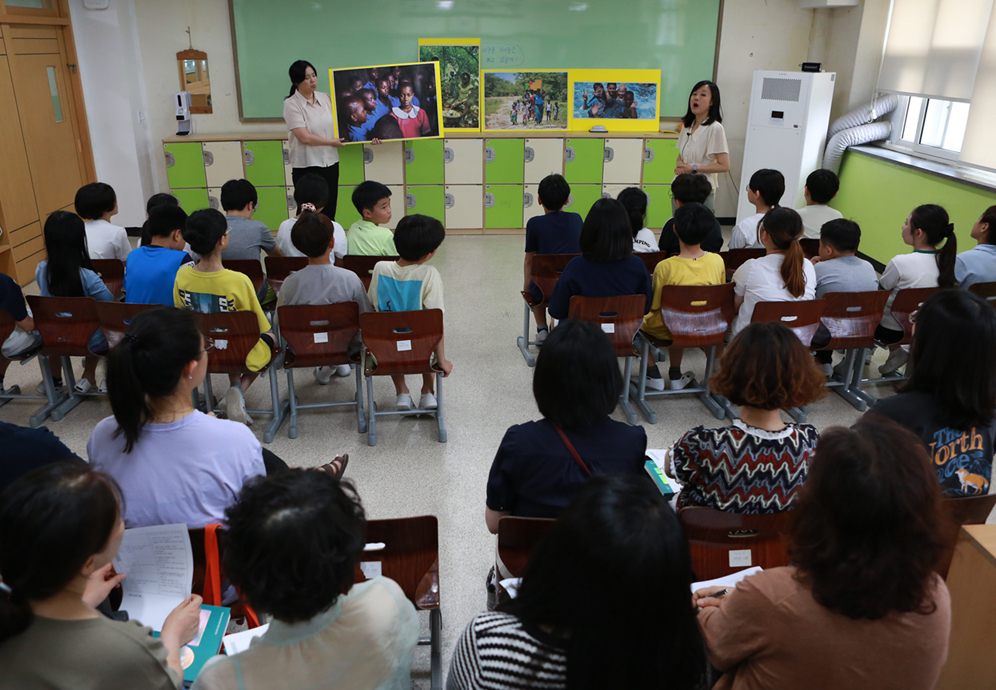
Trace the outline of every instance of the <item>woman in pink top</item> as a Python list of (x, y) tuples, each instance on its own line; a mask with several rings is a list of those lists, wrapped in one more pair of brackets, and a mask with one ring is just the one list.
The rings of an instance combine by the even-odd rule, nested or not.
[(866, 416), (850, 429), (838, 428), (824, 432), (796, 509), (791, 531), (792, 567), (770, 569), (744, 580), (724, 596), (715, 587), (697, 591), (693, 596), (713, 665), (724, 674), (714, 688), (740, 690), (768, 688), (819, 690), (929, 690), (934, 687), (947, 655), (951, 611), (947, 587), (934, 569), (947, 548), (953, 532), (942, 509), (940, 490), (920, 439), (884, 417)]

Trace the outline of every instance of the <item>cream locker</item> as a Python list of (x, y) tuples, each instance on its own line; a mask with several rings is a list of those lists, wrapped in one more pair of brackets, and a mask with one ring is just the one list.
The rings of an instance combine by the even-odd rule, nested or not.
[[(379, 182), (388, 186), (404, 184), (404, 141), (395, 141), (381, 144), (376, 146), (363, 143), (364, 169), (365, 179)], [(399, 208), (400, 212), (399, 218), (404, 215), (404, 197), (403, 193)]]
[[(282, 151), (285, 176), (285, 184), (293, 190), (294, 185), (292, 173), (293, 169), (290, 160), (289, 141), (282, 141)], [(293, 134), (289, 133), (288, 136), (294, 136)]]
[(544, 139), (534, 138), (525, 140), (524, 158), (525, 162), (524, 171), (525, 169), (524, 180), (527, 185), (537, 183), (550, 174), (563, 174), (564, 158), (564, 139)]
[[(391, 195), (390, 200), (391, 202), (392, 220), (385, 225), (392, 230), (396, 228), (398, 223), (406, 215), (406, 199), (405, 190), (402, 185), (388, 185)], [(380, 145), (379, 148), (382, 148), (386, 145)], [(395, 142), (400, 144), (403, 142)], [(399, 152), (399, 160), (401, 154)]]
[(538, 193), (538, 184), (526, 184), (524, 188), (523, 201), (523, 228), (531, 218), (543, 215), (545, 211), (539, 202)]
[(447, 185), (483, 185), (484, 178), (483, 139), (444, 139), (444, 180)]
[(471, 230), (482, 231), (484, 224), (484, 214), (483, 185), (445, 185), (445, 223), (447, 231), (454, 230)]
[(205, 167), (206, 180), (209, 188), (216, 187), (220, 188), (225, 182), (235, 179), (241, 179), (245, 177), (243, 162), (242, 141), (231, 141), (229, 142), (203, 142), (202, 145)]
[(634, 187), (639, 188), (639, 185), (633, 184), (602, 184), (602, 198), (618, 199), (620, 192), (629, 187)]
[(641, 180), (644, 147), (642, 139), (623, 139), (614, 138), (605, 140), (603, 174), (602, 184), (625, 184), (629, 186), (638, 186)]
[(288, 218), (295, 218), (297, 214), (297, 205), (294, 199), (294, 190), (293, 186), (287, 186), (286, 188), (287, 204)]

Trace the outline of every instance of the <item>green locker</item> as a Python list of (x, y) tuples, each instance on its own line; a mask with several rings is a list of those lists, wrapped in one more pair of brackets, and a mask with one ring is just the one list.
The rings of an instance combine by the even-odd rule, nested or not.
[(422, 214), (437, 219), (445, 225), (445, 191), (443, 185), (415, 185), (406, 187), (406, 215)]
[(272, 233), (276, 233), (281, 223), (288, 218), (286, 187), (257, 187), (258, 207), (252, 218), (262, 222), (269, 228)]
[[(513, 184), (521, 186), (524, 182), (524, 140), (520, 138), (510, 139), (500, 139), (494, 138), (485, 140), (485, 183), (490, 184)], [(506, 227), (519, 227), (518, 224), (514, 224)], [(521, 210), (521, 198), (518, 202), (520, 212)]]
[(410, 141), (405, 143), (405, 177), (407, 185), (442, 185), (444, 181), (444, 144), (443, 139), (428, 139), (424, 140)]
[(678, 152), (673, 139), (649, 139), (645, 141), (643, 167), (643, 184), (669, 184), (674, 177), (674, 170), (677, 162)]
[(572, 186), (576, 184), (590, 184), (601, 185), (602, 181), (604, 150), (604, 143), (602, 139), (575, 139), (566, 139), (565, 146), (565, 156), (564, 175), (566, 179)]
[(178, 199), (181, 207), (188, 215), (197, 210), (205, 209), (209, 208), (208, 189), (179, 189), (171, 188), (170, 193)]
[(244, 141), (243, 146), (244, 152), (246, 177), (255, 187), (286, 187), (283, 154), (283, 141)]
[(352, 187), (364, 181), (363, 152), (363, 146), (345, 146), (338, 149), (339, 155), (339, 185)]
[[(343, 185), (340, 179), (337, 200), (337, 207), (334, 220), (340, 224), (347, 231), (353, 223), (361, 219), (361, 217), (352, 202), (352, 194), (354, 187), (347, 185)], [(362, 152), (362, 146), (351, 147)]]
[(206, 190), (207, 184), (202, 146), (200, 142), (184, 142), (163, 144), (169, 185), (171, 189), (195, 189)]
[(602, 186), (591, 184), (571, 184), (571, 193), (564, 210), (580, 214), (584, 218), (586, 217), (593, 204), (602, 197)]
[(523, 185), (485, 185), (485, 227), (489, 229), (513, 229), (522, 227), (523, 211)]
[(672, 217), (672, 211), (670, 191), (670, 185), (662, 184), (655, 184), (653, 185), (643, 185), (643, 191), (648, 195), (648, 205), (646, 221), (647, 227), (654, 229), (662, 228), (665, 223)]

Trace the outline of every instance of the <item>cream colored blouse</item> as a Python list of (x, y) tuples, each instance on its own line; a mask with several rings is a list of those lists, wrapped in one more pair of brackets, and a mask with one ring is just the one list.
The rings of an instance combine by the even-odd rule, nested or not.
[(313, 104), (296, 90), (294, 95), (284, 100), (283, 116), (289, 130), (289, 155), (292, 168), (329, 167), (339, 162), (339, 156), (335, 147), (307, 145), (299, 142), (291, 130), (304, 127), (311, 134), (329, 139), (335, 139), (334, 117), (330, 95), (322, 92), (314, 92), (315, 100)]

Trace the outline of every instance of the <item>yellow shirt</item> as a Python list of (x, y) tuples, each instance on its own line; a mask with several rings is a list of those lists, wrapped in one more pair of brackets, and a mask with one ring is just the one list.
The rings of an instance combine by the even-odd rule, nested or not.
[(671, 334), (664, 324), (661, 315), (661, 292), (663, 287), (670, 285), (703, 286), (722, 284), (726, 282), (725, 264), (721, 256), (715, 253), (706, 253), (703, 257), (692, 259), (673, 256), (658, 263), (653, 276), (653, 299), (650, 312), (645, 316), (642, 330), (655, 338), (664, 339), (671, 339)]
[[(192, 266), (183, 266), (177, 272), (174, 290), (174, 303), (176, 307), (203, 313), (213, 313), (243, 311), (251, 311), (256, 314), (261, 334), (270, 331), (271, 326), (259, 303), (251, 280), (244, 274), (226, 269), (214, 272), (199, 272)], [(246, 359), (246, 367), (253, 371), (260, 371), (270, 360), (271, 348), (261, 339), (252, 349)]]

